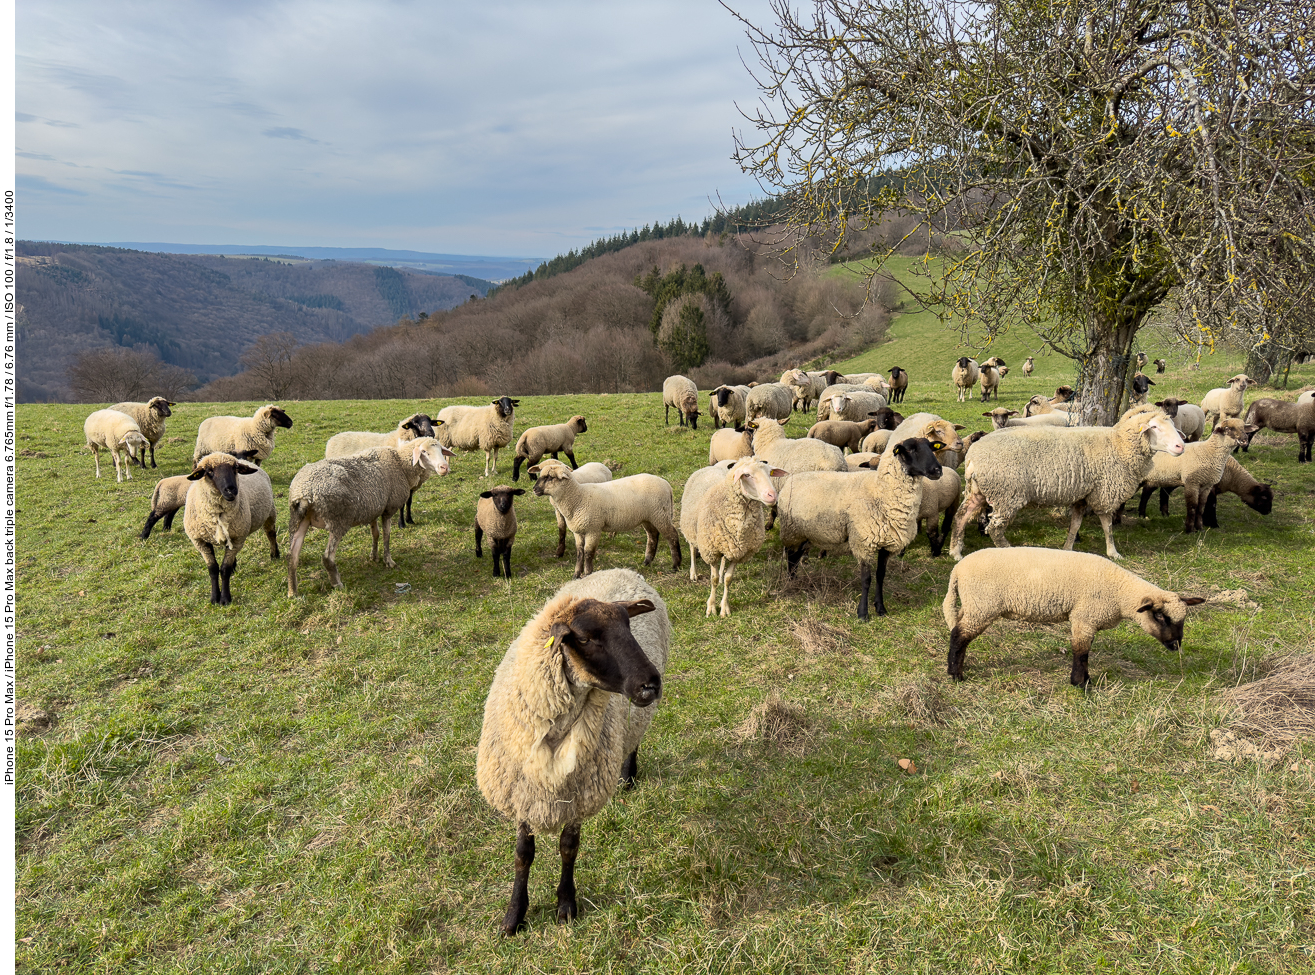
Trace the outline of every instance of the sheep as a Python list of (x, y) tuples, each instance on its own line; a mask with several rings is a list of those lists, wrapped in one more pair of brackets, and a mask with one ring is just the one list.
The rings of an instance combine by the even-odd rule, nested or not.
[(965, 468), (966, 499), (956, 517), (950, 550), (956, 561), (962, 558), (964, 527), (988, 502), (993, 508), (988, 532), (997, 547), (1009, 547), (1005, 533), (1015, 514), (1025, 506), (1071, 505), (1070, 527), (1063, 548), (1071, 551), (1085, 511), (1097, 513), (1105, 535), (1107, 555), (1112, 559), (1121, 559), (1112, 536), (1112, 515), (1132, 496), (1151, 469), (1154, 451), (1162, 451), (1178, 456), (1185, 446), (1169, 418), (1157, 407), (1146, 405), (1129, 410), (1113, 427), (1045, 428), (999, 431), (981, 440), (968, 451)]
[(1315, 388), (1304, 388), (1299, 394), (1296, 400), (1297, 404), (1305, 404), (1315, 402)]
[(1131, 379), (1131, 396), (1129, 406), (1143, 405), (1147, 402), (1149, 387), (1156, 385), (1154, 381), (1150, 379), (1138, 370)]
[(860, 443), (860, 453), (883, 453), (889, 445), (893, 431), (884, 429), (876, 429)]
[(1003, 360), (993, 356), (979, 366), (979, 378), (981, 386), (981, 401), (986, 403), (993, 393), (998, 400), (998, 394), (1001, 377), (1000, 369), (1005, 366)]
[(873, 604), (877, 616), (885, 615), (884, 582), (889, 553), (903, 551), (917, 535), (924, 478), (938, 479), (943, 471), (933, 451), (944, 444), (913, 436), (897, 444), (880, 459), (876, 473), (792, 472), (778, 495), (779, 530), (789, 572), (792, 576), (809, 542), (825, 550), (847, 543), (860, 566), (860, 597), (856, 616), (865, 621), (869, 619), (868, 597), (872, 579), (871, 562), (876, 559), (876, 583)]
[(256, 409), (252, 417), (219, 416), (206, 418), (199, 426), (193, 456), (193, 467), (207, 454), (220, 452), (232, 455), (251, 450), (256, 450), (254, 459), (262, 462), (268, 459), (274, 448), (277, 428), (291, 429), (293, 422), (286, 412), (272, 403)]
[(1263, 398), (1252, 402), (1245, 421), (1250, 432), (1242, 451), (1248, 451), (1251, 439), (1258, 430), (1266, 428), (1282, 433), (1296, 433), (1299, 439), (1298, 463), (1311, 462), (1312, 445), (1315, 441), (1315, 400), (1304, 403), (1291, 403), (1270, 398)]
[(1049, 398), (1039, 394), (1032, 396), (1025, 406), (1024, 417), (1049, 413), (1057, 410), (1065, 412), (1071, 412), (1074, 392), (1071, 386), (1062, 385), (1057, 387), (1054, 398)]
[(992, 420), (993, 429), (998, 429), (1037, 426), (1055, 426), (1064, 427), (1080, 425), (1078, 417), (1060, 410), (1024, 417), (1018, 417), (1017, 411), (1002, 407), (998, 407), (981, 415)]
[(748, 386), (735, 386), (721, 385), (709, 395), (716, 401), (712, 409), (717, 427), (729, 426), (741, 431), (747, 418), (745, 410), (747, 397), (750, 390)]
[(1027, 356), (1022, 367), (1023, 374), (1027, 377), (1031, 376), (1035, 368), (1033, 356)]
[(865, 437), (875, 431), (879, 422), (875, 419), (869, 419), (864, 422), (857, 422), (842, 420), (821, 421), (813, 425), (806, 436), (829, 443), (842, 449), (848, 448), (851, 453), (858, 452), (859, 446)]
[(412, 490), (422, 482), (425, 471), (441, 476), (447, 474), (453, 451), (433, 438), (423, 438), (390, 447), (380, 447), (344, 457), (321, 460), (304, 466), (295, 475), (288, 489), (290, 550), (288, 565), (288, 597), (297, 596), (297, 569), (300, 552), (309, 528), (326, 528), (331, 535), (322, 559), (333, 588), (343, 586), (334, 555), (339, 544), (351, 527), (369, 524), (372, 532), (372, 562), (378, 559), (379, 524), (382, 520), (384, 546), (383, 563), (389, 568), (396, 567), (390, 552), (390, 518), (406, 502)]
[(1149, 360), (1148, 354), (1144, 352), (1137, 352), (1135, 359), (1135, 367), (1137, 371), (1143, 369)]
[(747, 394), (745, 408), (747, 421), (763, 416), (780, 420), (789, 418), (793, 411), (794, 396), (791, 388), (777, 383), (766, 383), (754, 387)]
[[(155, 448), (164, 435), (166, 425), (164, 420), (172, 415), (171, 407), (177, 404), (162, 396), (157, 396), (144, 403), (136, 402), (122, 402), (114, 405), (109, 408), (128, 415), (136, 421), (140, 432), (149, 443), (151, 468), (157, 467), (154, 455)], [(140, 465), (145, 469), (145, 452), (139, 458)]]
[(786, 422), (764, 417), (747, 422), (746, 427), (752, 431), (754, 456), (778, 468), (789, 470), (793, 474), (805, 471), (847, 471), (843, 453), (840, 448), (816, 439), (793, 439), (785, 437), (782, 429)]
[(518, 481), (522, 462), (528, 467), (536, 465), (545, 454), (550, 454), (553, 459), (558, 459), (558, 452), (565, 453), (573, 469), (579, 469), (573, 451), (575, 436), (588, 430), (585, 417), (577, 414), (563, 424), (539, 426), (526, 429), (516, 443), (513, 468), (513, 482)]
[[(139, 538), (143, 540), (148, 540), (154, 525), (162, 519), (164, 530), (171, 530), (175, 514), (185, 506), (187, 494), (192, 482), (188, 475), (177, 475), (161, 479), (156, 483), (151, 500), (151, 508)], [(259, 465), (254, 459), (255, 450), (235, 455), (239, 459)], [(239, 484), (242, 478), (249, 475), (239, 475)]]
[(942, 443), (941, 447), (937, 448), (938, 459), (944, 467), (949, 460), (952, 467), (957, 467), (966, 447), (958, 432), (965, 428), (959, 424), (953, 424), (935, 414), (923, 412), (910, 415), (899, 424), (891, 434), (890, 441), (883, 453), (890, 453), (895, 445), (911, 437), (919, 437)]
[(476, 503), (475, 544), (475, 556), (482, 559), (482, 537), (487, 533), (492, 543), (493, 577), (505, 576), (509, 581), (512, 577), (510, 567), (510, 555), (517, 529), (517, 518), (513, 507), (514, 497), (525, 494), (524, 489), (501, 485), (480, 494)]
[[(149, 442), (141, 432), (136, 421), (130, 416), (117, 410), (103, 409), (91, 413), (84, 422), (85, 448), (93, 451), (96, 478), (100, 479), (99, 460), (99, 449), (108, 449), (115, 463), (117, 484), (126, 479), (132, 480), (131, 461), (137, 458), (139, 451), (144, 451)], [(120, 468), (120, 447), (128, 455)]]
[(1164, 358), (1158, 358), (1152, 362), (1156, 367), (1157, 374), (1162, 374), (1166, 371), (1167, 363)]
[(829, 384), (827, 376), (832, 375), (839, 376), (835, 373), (808, 373), (794, 368), (783, 375), (781, 382), (792, 388), (794, 397), (794, 408), (804, 413), (810, 408), (811, 404), (821, 396), (822, 392)]
[(575, 538), (576, 549), (575, 579), (592, 573), (597, 549), (603, 532), (628, 531), (642, 525), (647, 535), (644, 565), (652, 564), (661, 534), (668, 538), (672, 556), (672, 571), (678, 571), (681, 563), (681, 549), (675, 524), (673, 492), (669, 482), (655, 475), (643, 473), (603, 483), (580, 483), (573, 478), (570, 469), (558, 461), (546, 460), (529, 471), (538, 475), (533, 491), (538, 496), (549, 496)]
[(1155, 405), (1161, 407), (1172, 420), (1186, 443), (1199, 441), (1204, 434), (1205, 414), (1201, 408), (1175, 397), (1167, 397), (1162, 401), (1158, 401)]
[(1200, 405), (1206, 417), (1206, 421), (1213, 425), (1221, 416), (1238, 417), (1242, 414), (1244, 405), (1244, 393), (1250, 382), (1249, 378), (1244, 374), (1239, 374), (1229, 379), (1225, 387), (1212, 389), (1203, 398)]
[(881, 394), (865, 390), (852, 390), (839, 393), (832, 392), (819, 402), (818, 417), (819, 421), (824, 421), (829, 419), (862, 422), (882, 409), (888, 408), (886, 397)]
[(477, 754), (476, 777), (479, 790), (494, 809), (518, 824), (514, 889), (500, 930), (505, 937), (522, 930), (529, 902), (527, 884), (535, 852), (535, 833), (560, 831), (561, 876), (557, 891), (557, 922), (574, 920), (578, 911), (574, 873), (582, 823), (603, 808), (621, 783), (632, 789), (638, 772), (637, 752), (660, 697), (672, 633), (666, 606), (658, 593), (633, 571), (615, 568), (563, 586), (523, 627), (496, 670), (487, 698)]
[(890, 388), (891, 392), (890, 403), (902, 403), (906, 394), (909, 378), (907, 372), (900, 367), (891, 367), (889, 371), (890, 375)]
[(1184, 487), (1187, 507), (1183, 532), (1190, 533), (1203, 529), (1203, 509), (1205, 500), (1210, 491), (1222, 478), (1227, 459), (1233, 450), (1247, 441), (1250, 428), (1239, 420), (1230, 418), (1219, 421), (1209, 438), (1202, 442), (1188, 445), (1180, 456), (1172, 456), (1158, 453), (1154, 456), (1152, 468), (1142, 483), (1142, 496), (1139, 508), (1139, 516), (1144, 518), (1147, 500), (1155, 488)]
[[(680, 503), (679, 529), (690, 548), (690, 582), (698, 580), (697, 568), (698, 554), (695, 542), (695, 532), (696, 516), (700, 502), (712, 485), (724, 479), (726, 475), (742, 458), (736, 458), (717, 461), (704, 468), (692, 472), (683, 485)], [(750, 436), (752, 431), (746, 431), (744, 436)]]
[[(881, 456), (881, 452), (861, 452), (851, 453), (845, 457), (847, 468), (850, 472), (855, 472), (869, 468), (868, 461), (879, 461)], [(882, 431), (888, 434), (889, 431)]]
[[(326, 442), (325, 459), (345, 456), (382, 446), (393, 446), (422, 437), (435, 437), (435, 426), (443, 426), (443, 421), (433, 419), (426, 414), (416, 413), (400, 420), (395, 430), (383, 433), (367, 432), (345, 432), (334, 435)], [(413, 489), (405, 506), (399, 510), (397, 528), (416, 523), (412, 515)]]
[(998, 367), (998, 371), (1001, 379), (1002, 379), (1008, 376), (1010, 368), (1006, 365), (1002, 365)]
[[(578, 483), (604, 483), (613, 480), (613, 472), (605, 464), (597, 462), (589, 462), (572, 471), (572, 478)], [(554, 558), (564, 558), (567, 527), (564, 517), (550, 497), (550, 503), (553, 508), (558, 531), (558, 539)]]
[(952, 384), (958, 388), (958, 402), (964, 402), (968, 391), (977, 384), (980, 376), (980, 368), (977, 361), (967, 356), (961, 356), (952, 370)]
[(709, 466), (723, 460), (732, 460), (752, 455), (752, 430), (739, 431), (728, 428), (714, 431), (709, 444)]
[(665, 380), (662, 387), (665, 425), (669, 425), (669, 413), (673, 406), (677, 409), (679, 425), (697, 429), (698, 407), (698, 393), (697, 386), (693, 381), (682, 375), (672, 375)]
[(441, 445), (452, 450), (472, 451), (484, 450), (486, 459), (484, 478), (496, 472), (498, 451), (512, 442), (514, 431), (514, 411), (521, 401), (503, 395), (488, 406), (453, 405), (440, 410), (437, 418), (443, 425), (436, 424), (435, 436)]
[(984, 549), (970, 554), (953, 568), (942, 608), (950, 634), (947, 673), (956, 680), (962, 680), (967, 645), (999, 618), (1039, 623), (1070, 622), (1072, 657), (1070, 683), (1080, 689), (1089, 683), (1088, 659), (1094, 635), (1126, 619), (1135, 621), (1173, 653), (1180, 651), (1186, 607), (1204, 602), (1202, 598), (1185, 596), (1159, 588), (1098, 555), (1040, 548), (1023, 547), (1008, 549)]
[[(237, 558), (248, 536), (259, 526), (263, 528), (271, 546), (271, 559), (279, 558), (273, 490), (268, 474), (253, 464), (226, 453), (211, 453), (204, 456), (187, 477), (192, 483), (185, 499), (184, 531), (207, 565), (210, 581), (210, 604), (231, 605), (230, 580), (235, 570)], [(222, 565), (216, 558), (215, 546), (223, 549)]]
[[(1212, 488), (1205, 502), (1203, 522), (1205, 527), (1218, 528), (1216, 504), (1218, 495), (1222, 493), (1234, 493), (1248, 506), (1262, 515), (1269, 515), (1272, 511), (1274, 495), (1272, 486), (1258, 481), (1231, 456), (1226, 461), (1224, 471), (1219, 483)], [(1167, 514), (1167, 498), (1172, 489), (1161, 490), (1162, 513)]]
[(736, 565), (752, 557), (762, 546), (765, 540), (764, 506), (775, 505), (778, 495), (771, 479), (787, 476), (787, 472), (753, 458), (743, 458), (707, 488), (687, 518), (686, 499), (682, 497), (682, 530), (690, 546), (692, 572), (696, 552), (710, 566), (711, 588), (704, 615), (713, 616), (718, 580), (723, 584), (720, 617), (731, 616), (728, 599), (729, 584)]
[[(943, 464), (941, 477), (937, 479), (923, 478), (921, 503), (918, 516), (919, 526), (927, 533), (932, 557), (941, 556), (945, 540), (949, 537), (954, 517), (957, 512), (962, 496), (962, 480), (956, 471)], [(938, 528), (937, 521), (943, 511), (944, 516)]]

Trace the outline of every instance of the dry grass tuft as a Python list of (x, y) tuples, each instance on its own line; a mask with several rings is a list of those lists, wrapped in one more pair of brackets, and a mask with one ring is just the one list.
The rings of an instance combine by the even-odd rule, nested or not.
[(774, 746), (787, 753), (801, 756), (815, 733), (802, 705), (783, 700), (778, 690), (771, 690), (762, 702), (752, 708), (746, 718), (733, 731), (741, 741), (757, 741)]
[(942, 688), (942, 682), (924, 676), (898, 685), (886, 692), (884, 704), (901, 715), (911, 723), (921, 726), (943, 726), (956, 709), (947, 699)]
[(852, 636), (849, 632), (841, 628), (828, 625), (813, 617), (808, 617), (790, 625), (790, 630), (795, 642), (805, 654), (814, 655), (849, 654)]
[[(1232, 723), (1234, 740), (1241, 737), (1261, 746), (1272, 746), (1266, 751), (1283, 752), (1298, 739), (1315, 736), (1315, 653), (1284, 657), (1273, 661), (1264, 677), (1224, 692), (1224, 700), (1235, 708), (1237, 716)], [(1229, 732), (1211, 734), (1216, 754), (1226, 746), (1236, 746), (1236, 740), (1223, 741)], [(1234, 749), (1245, 757), (1250, 757), (1249, 750), (1238, 747)]]
[(833, 561), (834, 569), (825, 565), (826, 560), (810, 558), (797, 568), (796, 575), (792, 578), (782, 568), (779, 584), (770, 590), (769, 594), (774, 598), (803, 597), (809, 602), (827, 605), (839, 605), (847, 603), (856, 598), (853, 573), (841, 568), (839, 562)]

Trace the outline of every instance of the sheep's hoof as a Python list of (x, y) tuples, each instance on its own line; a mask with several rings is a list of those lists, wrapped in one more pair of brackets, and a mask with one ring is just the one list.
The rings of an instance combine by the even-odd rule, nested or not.
[(575, 902), (572, 900), (559, 902), (557, 910), (557, 923), (562, 924), (567, 923), (573, 920), (577, 917), (577, 907)]

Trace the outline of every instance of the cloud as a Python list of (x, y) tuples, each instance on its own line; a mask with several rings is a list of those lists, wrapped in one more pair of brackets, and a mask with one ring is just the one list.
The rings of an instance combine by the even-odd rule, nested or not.
[(19, 174), (16, 177), (16, 187), (20, 193), (25, 191), (38, 193), (53, 194), (59, 196), (75, 196), (84, 197), (89, 196), (86, 192), (57, 184), (40, 176)]
[(300, 129), (288, 127), (276, 127), (264, 130), (261, 134), (268, 137), (273, 138), (296, 140), (303, 141), (314, 144), (323, 144), (318, 140), (310, 137), (304, 134)]
[(58, 120), (45, 118), (22, 112), (16, 112), (15, 115), (16, 122), (25, 123), (39, 122), (43, 124), (55, 127), (72, 128), (79, 128), (77, 124)]

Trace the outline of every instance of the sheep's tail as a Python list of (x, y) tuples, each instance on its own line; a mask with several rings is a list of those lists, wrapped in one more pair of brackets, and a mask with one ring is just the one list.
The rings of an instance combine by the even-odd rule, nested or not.
[(943, 615), (949, 629), (952, 633), (958, 624), (958, 613), (956, 605), (958, 593), (957, 569), (951, 573), (946, 596), (942, 605)]

